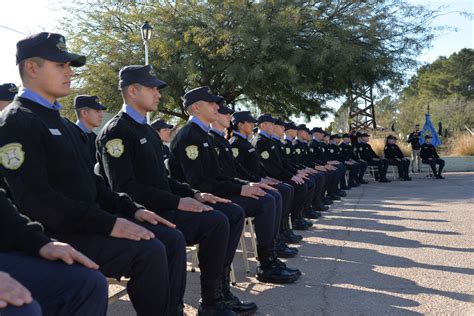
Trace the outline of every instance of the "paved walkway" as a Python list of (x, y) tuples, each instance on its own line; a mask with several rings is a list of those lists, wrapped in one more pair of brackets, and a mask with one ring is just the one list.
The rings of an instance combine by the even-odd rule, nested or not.
[[(420, 314), (439, 315), (474, 315), (474, 173), (446, 174), (446, 180), (433, 180), (415, 174), (413, 182), (393, 182), (389, 184), (370, 184), (351, 190), (343, 202), (337, 203), (323, 219), (318, 220), (312, 230), (304, 233), (305, 241), (300, 247), (300, 257), (288, 260), (289, 265), (300, 268), (304, 274), (296, 284), (283, 286), (259, 284), (251, 274), (244, 273), (241, 254), (237, 253), (235, 262), (238, 284), (233, 291), (243, 299), (250, 299), (258, 302), (260, 315), (416, 315)], [(189, 273), (185, 301), (187, 314), (194, 316), (199, 296), (199, 282), (198, 273)], [(129, 301), (121, 300), (111, 305), (109, 315), (134, 315)], [(255, 261), (251, 265), (251, 270), (255, 272)]]

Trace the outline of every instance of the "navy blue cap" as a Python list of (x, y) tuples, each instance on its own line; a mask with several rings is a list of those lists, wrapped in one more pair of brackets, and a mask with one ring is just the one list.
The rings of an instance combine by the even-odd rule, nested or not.
[(428, 139), (433, 137), (429, 134), (428, 134), (424, 136), (424, 139)]
[[(370, 137), (370, 135), (369, 134), (364, 132), (364, 133), (361, 134), (361, 137)], [(394, 138), (396, 139), (395, 136)]]
[(0, 100), (3, 101), (12, 101), (17, 93), (18, 93), (18, 89), (16, 85), (12, 83), (8, 83), (0, 85)]
[(303, 131), (310, 132), (309, 130), (305, 124), (301, 124), (297, 125), (297, 130), (299, 131)]
[(232, 124), (235, 125), (236, 125), (241, 122), (246, 122), (257, 123), (257, 120), (251, 115), (250, 111), (237, 111), (232, 114)]
[(269, 114), (263, 114), (257, 118), (257, 124), (261, 124), (265, 122), (269, 122), (274, 123), (278, 120), (274, 118)]
[(297, 127), (294, 122), (288, 122), (283, 126), (285, 126), (285, 130), (297, 130)]
[(275, 124), (281, 126), (285, 126), (285, 123), (282, 119), (278, 118), (277, 118), (275, 122)]
[(121, 89), (132, 84), (139, 84), (148, 87), (157, 87), (160, 89), (166, 87), (167, 83), (159, 79), (158, 79), (153, 69), (150, 65), (130, 65), (122, 68), (119, 73), (119, 89)]
[(232, 114), (234, 113), (234, 111), (226, 106), (222, 104), (225, 102), (221, 102), (221, 104), (219, 106), (218, 113), (225, 115)]
[(85, 95), (79, 95), (75, 97), (74, 102), (74, 106), (76, 109), (85, 108), (85, 107), (97, 110), (106, 110), (106, 107), (102, 105), (99, 101), (99, 99), (97, 96)]
[(358, 137), (362, 137), (363, 134), (359, 132), (356, 132), (355, 136)]
[(16, 44), (17, 49), (16, 56), (16, 64), (18, 64), (22, 61), (28, 58), (37, 57), (56, 62), (70, 62), (70, 65), (74, 67), (82, 67), (86, 62), (86, 57), (84, 56), (68, 52), (67, 50), (65, 37), (60, 34), (42, 32), (27, 37)]
[(339, 139), (342, 137), (338, 134), (332, 134), (334, 135), (330, 135), (330, 139), (332, 140), (333, 139)]
[(311, 131), (312, 134), (317, 132), (319, 133), (323, 133), (323, 134), (325, 133), (323, 129), (320, 127), (314, 127)]
[(396, 137), (392, 135), (388, 135), (387, 138), (388, 139), (393, 139), (397, 140), (397, 138)]
[(169, 124), (163, 120), (161, 119), (156, 119), (158, 120), (154, 120), (150, 125), (156, 130), (160, 130), (164, 128), (166, 128), (170, 129), (174, 127), (173, 125)]
[(214, 102), (219, 104), (223, 101), (223, 97), (216, 95), (213, 94), (208, 86), (202, 86), (204, 87), (199, 87), (191, 90), (187, 92), (186, 93), (182, 98), (183, 104), (186, 108), (199, 101)]
[(344, 133), (343, 135), (342, 133), (342, 138), (350, 138), (350, 134), (346, 133)]

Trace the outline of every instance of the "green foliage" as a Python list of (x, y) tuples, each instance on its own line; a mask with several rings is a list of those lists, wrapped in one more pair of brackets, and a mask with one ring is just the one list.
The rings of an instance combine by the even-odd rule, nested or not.
[(213, 91), (223, 96), (234, 107), (247, 106), (260, 112), (270, 112), (286, 118), (293, 116), (303, 116), (309, 119), (314, 115), (325, 116), (331, 111), (325, 105), (325, 100), (343, 96), (351, 84), (396, 84), (403, 76), (404, 70), (415, 65), (414, 58), (431, 40), (434, 33), (429, 23), (436, 13), (421, 6), (413, 6), (402, 0), (340, 1), (307, 1), (190, 0), (186, 1), (148, 1), (144, 3), (131, 1), (75, 1), (67, 4), (67, 10), (74, 14), (63, 23), (72, 47), (88, 56), (88, 64), (78, 74), (76, 84), (78, 92), (98, 95), (112, 111), (118, 110), (122, 102), (117, 89), (117, 73), (122, 66), (133, 64), (143, 64), (143, 45), (139, 29), (146, 20), (155, 28), (150, 43), (150, 62), (169, 86), (162, 91), (163, 96), (159, 111), (168, 117), (187, 118), (180, 99), (186, 90), (201, 85), (209, 85)]

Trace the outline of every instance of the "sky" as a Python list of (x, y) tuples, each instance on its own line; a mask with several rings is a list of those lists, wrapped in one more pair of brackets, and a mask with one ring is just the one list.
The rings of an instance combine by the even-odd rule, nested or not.
[[(1, 40), (0, 59), (0, 83), (14, 82), (19, 85), (20, 81), (15, 61), (16, 42), (23, 38), (27, 34), (45, 31), (61, 33), (59, 22), (64, 13), (57, 6), (58, 1), (44, 0), (17, 0), (5, 2), (9, 4), (3, 4), (0, 13), (0, 36)], [(465, 11), (474, 14), (474, 0), (409, 0), (410, 3), (423, 5), (433, 9), (443, 6), (442, 12), (447, 13), (440, 16), (434, 21), (434, 25), (444, 25), (457, 29), (452, 31), (445, 31), (434, 40), (431, 47), (425, 50), (418, 58), (419, 62), (426, 63), (432, 62), (440, 56), (447, 56), (464, 48), (474, 48), (474, 21), (468, 19), (459, 15), (456, 11)], [(323, 121), (316, 119), (308, 123), (309, 127), (319, 126), (326, 127), (332, 121), (331, 117)], [(336, 109), (340, 106), (338, 102), (328, 102), (328, 105)]]

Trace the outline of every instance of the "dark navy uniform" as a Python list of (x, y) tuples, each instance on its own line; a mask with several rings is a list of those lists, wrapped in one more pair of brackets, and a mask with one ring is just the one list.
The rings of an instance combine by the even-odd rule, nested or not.
[[(363, 178), (366, 171), (368, 165), (367, 162), (363, 161), (364, 160), (359, 160), (355, 153), (355, 149), (350, 143), (340, 142), (339, 146), (341, 150), (341, 157), (343, 161), (347, 161), (351, 160), (354, 161), (356, 166), (358, 166), (358, 170), (354, 176), (353, 174), (353, 180), (360, 184), (364, 184), (367, 183)], [(349, 138), (349, 134), (343, 134), (344, 138)], [(348, 168), (351, 169), (349, 165), (348, 164)], [(357, 146), (358, 143), (354, 144)]]
[(38, 222), (33, 222), (27, 217), (19, 213), (10, 200), (7, 186), (2, 177), (0, 177), (0, 271), (8, 273), (31, 292), (34, 301), (30, 304), (19, 307), (10, 305), (0, 310), (1, 315), (40, 315), (42, 310), (43, 315), (105, 315), (107, 307), (107, 296), (108, 288), (106, 280), (101, 273), (78, 265), (67, 265), (61, 262), (54, 262), (39, 258), (39, 250), (52, 240), (43, 233), (43, 227)]
[[(176, 288), (175, 278), (186, 266), (185, 240), (178, 230), (161, 226), (147, 225), (143, 224), (159, 238), (137, 241), (110, 237), (119, 215), (133, 220), (135, 213), (144, 208), (134, 203), (127, 195), (114, 193), (107, 188), (102, 178), (95, 175), (88, 148), (86, 135), (74, 124), (61, 117), (59, 111), (61, 105), (56, 102), (52, 103), (26, 87), (21, 90), (16, 100), (0, 113), (0, 141), (2, 166), (1, 170), (9, 185), (15, 202), (25, 214), (43, 224), (48, 235), (70, 244), (95, 261), (106, 276), (118, 278), (125, 276), (130, 277), (127, 290), (138, 315), (148, 315), (165, 314), (170, 312), (170, 300), (179, 295), (174, 291), (170, 291), (169, 284)], [(39, 33), (17, 43), (17, 62), (32, 57), (40, 57), (59, 62), (69, 62), (71, 66), (81, 66), (86, 62), (84, 57), (68, 53), (65, 49), (65, 38), (58, 34)]]
[(378, 166), (378, 173), (375, 174), (375, 179), (381, 182), (391, 182), (386, 177), (388, 166), (388, 160), (379, 157), (373, 150), (370, 144), (363, 142), (359, 142), (361, 143), (356, 143), (356, 147), (354, 149), (354, 154), (361, 160), (366, 162), (370, 166)]
[[(423, 164), (428, 164), (431, 168), (435, 177), (439, 179), (443, 179), (442, 175), (441, 174), (445, 164), (445, 161), (438, 156), (436, 149), (432, 144), (423, 143), (425, 144), (422, 144), (420, 150), (420, 154), (422, 161)], [(431, 136), (426, 134), (425, 139), (431, 138)], [(436, 165), (439, 165), (438, 172), (436, 169)]]
[[(400, 178), (406, 181), (412, 180), (411, 179), (408, 174), (409, 170), (410, 160), (404, 157), (404, 156), (397, 144), (391, 144), (387, 143), (384, 149), (384, 156), (389, 161), (389, 165), (393, 165), (397, 166), (399, 175)], [(396, 139), (395, 137), (390, 135), (387, 139)]]

